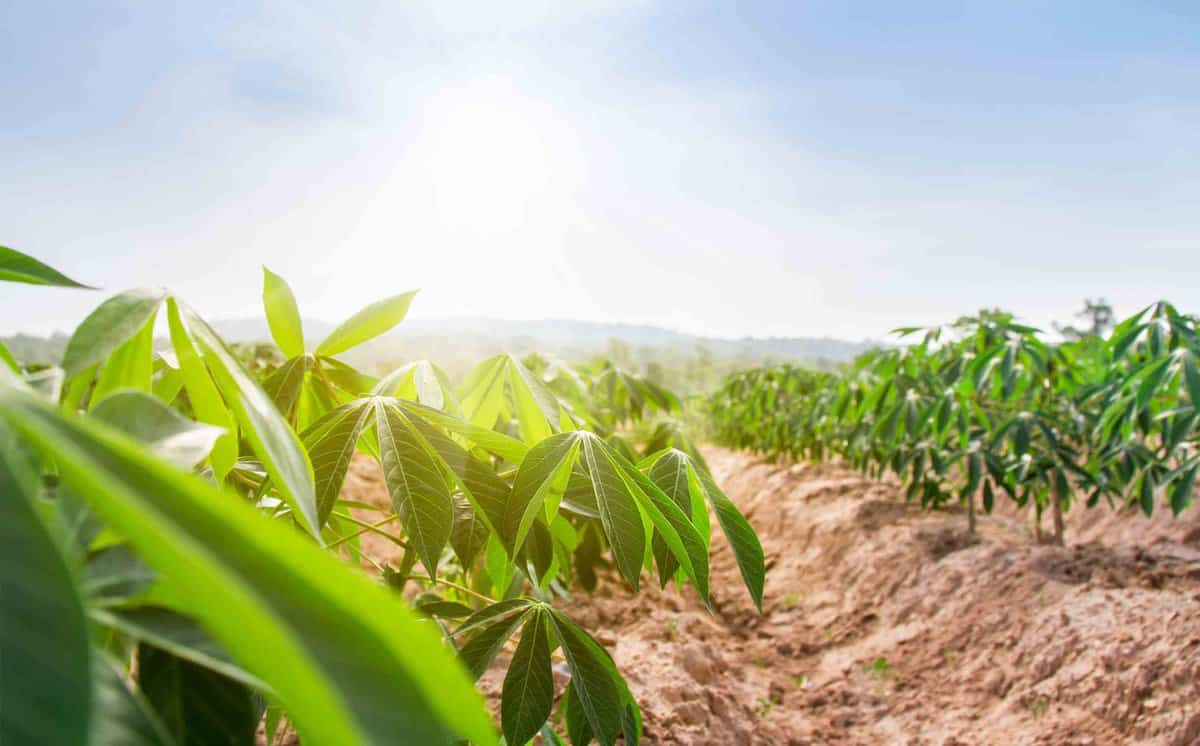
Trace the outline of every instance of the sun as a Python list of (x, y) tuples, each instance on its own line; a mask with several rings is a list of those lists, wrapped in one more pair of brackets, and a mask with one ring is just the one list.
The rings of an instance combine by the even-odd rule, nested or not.
[(548, 179), (544, 143), (529, 118), (504, 102), (478, 101), (456, 108), (441, 131), (435, 166), (436, 200), (441, 219), (448, 225), (488, 233), (508, 232), (519, 229), (531, 219), (535, 201), (546, 190)]

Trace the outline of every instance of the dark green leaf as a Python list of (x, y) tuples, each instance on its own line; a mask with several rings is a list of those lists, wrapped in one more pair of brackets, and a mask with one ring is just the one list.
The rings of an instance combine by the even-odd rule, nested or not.
[(182, 746), (252, 746), (260, 714), (249, 689), (240, 683), (153, 647), (143, 644), (138, 647), (138, 686), (174, 740)]
[(551, 667), (549, 638), (545, 613), (534, 609), (525, 623), (520, 640), (508, 669), (502, 688), (501, 713), (502, 728), (507, 744), (523, 744), (539, 730), (549, 717), (554, 703), (554, 683)]
[[(0, 704), (0, 744), (53, 744), (57, 746), (86, 746), (91, 715), (91, 651), (86, 620), (76, 581), (34, 508), (39, 480), (10, 430), (0, 421), (0, 564)], [(0, 397), (6, 386), (0, 381)]]

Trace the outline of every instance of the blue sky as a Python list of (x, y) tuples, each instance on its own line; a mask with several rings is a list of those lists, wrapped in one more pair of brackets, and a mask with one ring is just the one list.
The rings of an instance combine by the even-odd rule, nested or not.
[[(0, 125), (0, 242), (44, 258), (75, 277), (110, 289), (165, 284), (212, 318), (257, 314), (261, 263), (290, 279), (305, 315), (337, 320), (372, 298), (420, 286), (414, 315), (577, 318), (652, 323), (701, 334), (879, 336), (894, 325), (943, 321), (982, 306), (1005, 306), (1039, 325), (1070, 316), (1085, 296), (1106, 295), (1123, 314), (1160, 297), (1200, 312), (1200, 6), (1193, 2), (871, 2), (702, 3), (649, 0), (484, 3), (430, 2), (240, 3), (0, 2), (0, 83), (6, 110)], [(101, 299), (97, 295), (10, 286), (0, 288), (0, 332), (68, 329)]]

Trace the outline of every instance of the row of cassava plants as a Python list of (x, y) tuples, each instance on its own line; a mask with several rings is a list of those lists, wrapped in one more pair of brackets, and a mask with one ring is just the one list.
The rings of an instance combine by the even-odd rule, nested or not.
[[(377, 380), (343, 363), (338, 355), (393, 328), (406, 314), (413, 292), (368, 305), (319, 342), (306, 338), (294, 296), (284, 280), (266, 270), (262, 298), (278, 354), (238, 356), (184, 300), (164, 289), (127, 290), (104, 301), (74, 330), (60, 367), (30, 371), (0, 346), (0, 589), (0, 741), (6, 744), (251, 745), (260, 729), (271, 743), (292, 732), (311, 745), (496, 743), (500, 736), (473, 684), (511, 640), (517, 641), (503, 681), (499, 731), (510, 746), (541, 736), (544, 743), (639, 742), (640, 708), (606, 650), (555, 604), (574, 587), (594, 587), (598, 567), (610, 566), (635, 589), (649, 571), (662, 583), (687, 581), (708, 605), (710, 513), (729, 540), (753, 600), (761, 608), (765, 563), (756, 534), (716, 483), (693, 443), (669, 419), (679, 402), (670, 392), (611, 366), (579, 369), (504, 355), (487, 360), (457, 386), (431, 361), (415, 361)], [(355, 454), (379, 460), (391, 500), (388, 511), (344, 498), (340, 491)], [(0, 281), (85, 288), (27, 255), (0, 246)], [(640, 451), (623, 433), (623, 423), (657, 414), (662, 422)], [(360, 538), (370, 532), (399, 547), (396, 563), (369, 555)], [(551, 662), (560, 655), (570, 676), (564, 692), (555, 688)]]
[(1093, 507), (1103, 500), (1111, 505), (1137, 504), (1149, 516), (1163, 500), (1176, 515), (1190, 504), (1200, 461), (1200, 345), (1198, 320), (1161, 301), (1117, 324), (1109, 336), (1092, 335), (1060, 344), (1046, 341), (1038, 330), (1015, 322), (1009, 314), (990, 310), (935, 328), (902, 328), (900, 346), (868, 352), (841, 373), (823, 373), (785, 364), (733, 374), (710, 400), (710, 416), (717, 439), (732, 446), (799, 460), (841, 459), (875, 478), (889, 472), (903, 480), (909, 498), (930, 509), (963, 502), (973, 536), (978, 502), (990, 513), (999, 494), (1033, 509), (1040, 538), (1043, 512), (1052, 514), (1054, 541), (1063, 542), (1063, 514), (1078, 499)]

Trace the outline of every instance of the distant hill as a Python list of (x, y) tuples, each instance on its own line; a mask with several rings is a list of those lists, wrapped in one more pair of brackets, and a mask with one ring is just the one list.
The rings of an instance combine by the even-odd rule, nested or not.
[[(521, 354), (537, 351), (577, 361), (599, 354), (627, 358), (625, 362), (643, 366), (651, 362), (674, 363), (699, 356), (746, 367), (764, 362), (794, 361), (825, 367), (848, 361), (878, 343), (821, 337), (717, 338), (696, 336), (654, 326), (570, 320), (535, 320), (525, 321), (469, 317), (405, 320), (396, 330), (353, 351), (348, 357), (354, 363), (373, 368), (385, 368), (403, 360), (433, 359), (448, 369), (462, 370), (485, 357), (506, 351)], [(55, 363), (60, 360), (68, 337), (58, 332), (48, 338), (18, 335), (3, 340), (18, 359), (33, 363)], [(229, 342), (253, 342), (270, 340), (265, 320), (254, 318), (216, 320), (212, 326)], [(304, 320), (305, 332), (310, 343), (315, 343), (331, 331), (335, 325), (317, 320)]]
[[(622, 324), (572, 320), (504, 320), (474, 317), (405, 320), (397, 329), (351, 353), (352, 361), (363, 365), (385, 367), (398, 361), (425, 358), (435, 360), (449, 369), (458, 369), (500, 352), (523, 354), (536, 351), (576, 360), (600, 354), (629, 357), (630, 362), (643, 365), (663, 358), (681, 360), (699, 355), (748, 366), (764, 362), (794, 361), (825, 367), (849, 361), (879, 343), (868, 341), (851, 341), (826, 337), (715, 338), (698, 336), (649, 325)], [(265, 322), (257, 319), (237, 319), (214, 322), (215, 329), (229, 341), (252, 342), (270, 338)], [(314, 342), (333, 329), (333, 324), (305, 320), (306, 335)]]

